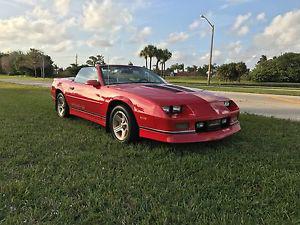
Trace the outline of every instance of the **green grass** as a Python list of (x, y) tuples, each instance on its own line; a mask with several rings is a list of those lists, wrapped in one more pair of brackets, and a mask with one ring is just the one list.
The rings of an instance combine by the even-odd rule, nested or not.
[(0, 166), (0, 224), (173, 224), (295, 224), (300, 222), (299, 192), (300, 180), (300, 123), (250, 115), (241, 115), (242, 132), (219, 142), (177, 145), (170, 145), (146, 140), (142, 140), (136, 144), (123, 145), (116, 142), (99, 125), (74, 117), (62, 120), (56, 116), (48, 89), (0, 83)]
[(241, 81), (241, 83), (235, 82), (221, 82), (218, 80), (213, 78), (210, 87), (206, 85), (207, 80), (203, 77), (167, 77), (167, 81), (174, 84), (179, 85), (196, 88), (199, 88), (212, 91), (236, 92), (250, 93), (265, 94), (288, 95), (296, 96), (300, 96), (300, 83), (261, 83), (246, 81)]
[(0, 79), (16, 79), (25, 80), (40, 81), (50, 81), (54, 79), (52, 78), (44, 78), (38, 77), (36, 78), (31, 76), (23, 75), (4, 75), (0, 74)]
[(201, 84), (197, 85), (197, 84), (186, 83), (181, 83), (177, 82), (172, 84), (180, 85), (188, 87), (197, 88), (203, 89), (211, 91), (215, 91), (234, 92), (250, 93), (263, 94), (268, 94), (283, 95), (300, 96), (300, 88), (296, 88), (276, 87), (268, 87), (248, 86), (242, 86), (244, 85), (238, 86), (231, 86), (229, 85), (225, 86), (217, 85), (213, 84), (209, 86)]

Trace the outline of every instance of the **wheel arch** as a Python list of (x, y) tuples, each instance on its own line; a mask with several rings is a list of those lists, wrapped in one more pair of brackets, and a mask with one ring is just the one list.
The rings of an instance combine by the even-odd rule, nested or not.
[(109, 131), (110, 121), (110, 115), (112, 111), (116, 106), (120, 105), (124, 107), (129, 110), (129, 111), (132, 115), (137, 125), (139, 125), (138, 124), (133, 108), (133, 103), (128, 99), (113, 99), (115, 100), (111, 100), (108, 105), (106, 115), (106, 123), (105, 125), (106, 131)]
[(57, 110), (57, 96), (60, 92), (61, 93), (64, 95), (63, 91), (59, 89), (56, 89), (55, 92), (55, 110)]

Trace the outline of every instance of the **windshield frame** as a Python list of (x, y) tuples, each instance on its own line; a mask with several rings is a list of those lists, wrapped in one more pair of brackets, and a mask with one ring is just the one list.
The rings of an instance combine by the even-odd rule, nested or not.
[[(114, 85), (131, 84), (166, 84), (168, 83), (160, 76), (154, 72), (150, 70), (147, 68), (139, 66), (123, 65), (101, 65), (99, 69), (100, 71), (101, 76), (104, 86)], [(127, 82), (113, 83), (109, 83), (105, 82), (104, 73), (103, 74), (103, 69), (109, 69), (111, 67), (117, 67), (132, 68), (143, 69), (153, 75), (158, 78), (161, 82), (149, 82), (151, 81), (145, 82)]]

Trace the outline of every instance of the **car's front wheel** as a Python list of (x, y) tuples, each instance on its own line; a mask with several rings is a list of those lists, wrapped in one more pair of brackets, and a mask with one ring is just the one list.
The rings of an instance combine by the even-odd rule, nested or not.
[(128, 108), (120, 105), (115, 107), (112, 111), (110, 115), (110, 130), (112, 134), (113, 137), (120, 142), (125, 143), (123, 142), (128, 142), (135, 141), (138, 137), (138, 127), (135, 119), (130, 110), (126, 109)]
[(69, 108), (64, 96), (62, 93), (58, 93), (56, 99), (56, 110), (59, 117), (64, 118), (62, 117), (67, 117), (69, 114)]

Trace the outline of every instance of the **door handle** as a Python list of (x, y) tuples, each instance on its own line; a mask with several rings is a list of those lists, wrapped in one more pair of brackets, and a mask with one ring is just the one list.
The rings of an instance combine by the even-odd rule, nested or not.
[(74, 87), (71, 87), (68, 89), (73, 90), (74, 90)]

